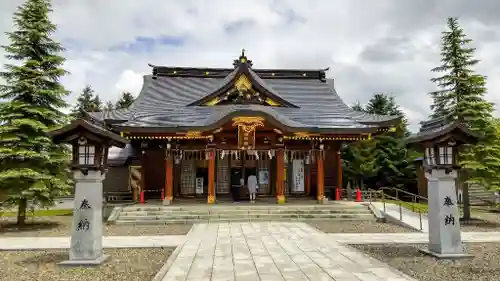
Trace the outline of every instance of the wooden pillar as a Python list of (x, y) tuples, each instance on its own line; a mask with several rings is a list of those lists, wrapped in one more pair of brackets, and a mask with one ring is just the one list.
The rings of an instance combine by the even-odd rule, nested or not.
[(305, 175), (305, 189), (306, 195), (310, 195), (311, 191), (311, 173), (310, 164), (306, 164), (304, 165)]
[(342, 167), (342, 163), (340, 147), (339, 148), (336, 153), (337, 159), (337, 185), (338, 191), (341, 195), (341, 192), (343, 187), (342, 174), (343, 176)]
[(215, 202), (215, 152), (213, 149), (209, 151), (208, 170), (208, 196), (207, 203), (210, 204), (214, 204)]
[(171, 153), (168, 153), (166, 158), (165, 161), (166, 168), (165, 185), (165, 198), (161, 198), (164, 200), (164, 204), (168, 205), (172, 203), (173, 199), (173, 161)]
[(284, 151), (283, 149), (278, 149), (276, 155), (277, 168), (276, 171), (276, 191), (277, 203), (280, 204), (284, 204), (285, 202), (285, 197), (284, 193), (285, 189), (284, 182)]
[(324, 182), (325, 178), (324, 173), (324, 152), (320, 151), (318, 156), (317, 159), (317, 198), (318, 202), (323, 202), (324, 196)]
[(140, 160), (141, 164), (140, 171), (141, 175), (139, 193), (139, 199), (140, 203), (145, 203), (145, 199), (146, 181), (146, 171), (145, 167), (146, 163), (146, 153), (147, 153), (145, 149), (142, 149), (141, 154)]

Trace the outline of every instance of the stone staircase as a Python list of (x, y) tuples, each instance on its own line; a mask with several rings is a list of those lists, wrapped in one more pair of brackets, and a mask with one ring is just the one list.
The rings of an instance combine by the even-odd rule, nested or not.
[(336, 204), (314, 205), (239, 205), (199, 206), (143, 206), (137, 205), (124, 207), (119, 213), (114, 223), (119, 224), (158, 224), (224, 222), (253, 221), (295, 221), (318, 220), (370, 220), (374, 219), (374, 215), (367, 206), (359, 204)]
[(495, 199), (494, 192), (487, 190), (482, 186), (475, 184), (473, 184), (469, 186), (469, 188), (470, 204), (476, 206), (481, 206), (490, 205), (490, 204), (495, 202)]

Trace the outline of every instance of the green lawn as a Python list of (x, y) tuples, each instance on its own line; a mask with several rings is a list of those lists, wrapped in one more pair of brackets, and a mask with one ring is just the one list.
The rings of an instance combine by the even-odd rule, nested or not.
[[(34, 215), (34, 216), (38, 217), (55, 216), (67, 216), (72, 215), (72, 210), (70, 209), (60, 209), (56, 210), (35, 210)], [(15, 217), (17, 216), (17, 212), (11, 212), (13, 211), (7, 212), (1, 212), (0, 210), (0, 217), (4, 216), (5, 217)], [(29, 217), (33, 216), (33, 212), (27, 211), (26, 216)]]
[(387, 203), (391, 203), (397, 205), (401, 204), (402, 206), (403, 207), (408, 209), (412, 211), (419, 212), (428, 212), (428, 205), (425, 203), (408, 202), (404, 201), (396, 200), (386, 199), (385, 200)]

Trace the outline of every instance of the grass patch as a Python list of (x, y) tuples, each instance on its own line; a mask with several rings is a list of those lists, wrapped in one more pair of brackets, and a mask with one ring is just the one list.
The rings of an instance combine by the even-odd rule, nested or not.
[(412, 211), (417, 212), (428, 212), (428, 205), (425, 203), (409, 202), (396, 200), (386, 199), (386, 203), (391, 203), (397, 205), (401, 204), (402, 206), (403, 207)]
[[(55, 210), (35, 210), (34, 213), (29, 211), (26, 212), (26, 217), (30, 217), (33, 216), (37, 217), (58, 216), (71, 216), (73, 212), (71, 209), (57, 209)], [(0, 216), (7, 217), (17, 217), (17, 212), (0, 212)]]

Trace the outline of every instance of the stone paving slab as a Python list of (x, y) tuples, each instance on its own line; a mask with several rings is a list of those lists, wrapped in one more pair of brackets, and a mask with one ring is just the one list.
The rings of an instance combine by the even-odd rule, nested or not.
[(271, 280), (295, 281), (302, 280), (349, 281), (380, 281), (384, 280), (401, 281), (409, 281), (413, 279), (391, 268), (387, 265), (356, 250), (347, 247), (335, 241), (329, 236), (304, 223), (268, 222), (244, 222), (240, 223), (206, 224), (198, 224), (194, 226), (187, 239), (180, 247), (178, 255), (168, 262), (171, 266), (160, 281), (203, 281), (208, 280), (219, 281), (226, 280), (230, 281)]
[[(167, 247), (176, 247), (181, 244), (186, 240), (186, 235), (166, 235), (162, 236), (109, 236), (103, 237), (103, 248), (144, 248)], [(31, 250), (54, 249), (67, 249), (70, 245), (70, 237), (9, 237), (5, 238), (0, 238), (0, 250)]]
[[(384, 244), (389, 243), (398, 243), (402, 244), (405, 243), (409, 244), (420, 243), (429, 243), (429, 233), (330, 233), (325, 235), (329, 237), (328, 239), (344, 244), (375, 244), (380, 243)], [(479, 243), (496, 242), (500, 242), (500, 232), (462, 232), (461, 236), (464, 243), (471, 243), (475, 242)]]

